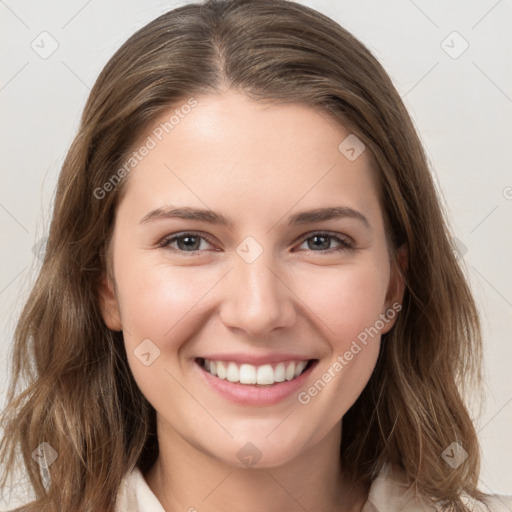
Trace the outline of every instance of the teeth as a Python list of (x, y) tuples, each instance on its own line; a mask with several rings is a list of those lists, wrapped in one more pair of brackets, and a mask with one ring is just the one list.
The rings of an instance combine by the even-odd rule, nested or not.
[(260, 385), (267, 385), (275, 383), (275, 376), (274, 371), (271, 365), (264, 365), (257, 368), (256, 383)]
[(223, 362), (217, 362), (216, 368), (217, 372), (217, 376), (221, 379), (225, 379), (227, 376), (227, 370)]
[(227, 380), (231, 382), (239, 382), (239, 375), (240, 373), (238, 367), (235, 363), (230, 362), (228, 365), (227, 372)]
[(239, 365), (233, 362), (216, 361), (204, 359), (203, 368), (213, 375), (221, 379), (225, 379), (234, 383), (248, 384), (269, 385), (282, 382), (286, 380), (289, 381), (301, 375), (307, 365), (307, 361), (292, 361), (288, 363), (278, 363), (274, 368), (271, 364), (266, 364), (258, 367), (248, 364), (243, 364)]
[(286, 368), (285, 376), (286, 380), (290, 381), (291, 380), (294, 378), (295, 374), (295, 363), (290, 363)]
[(302, 373), (305, 368), (307, 364), (307, 361), (301, 361), (296, 365), (294, 377), (297, 377)]
[(239, 382), (243, 384), (256, 384), (256, 367), (248, 364), (242, 364), (240, 367), (240, 377)]
[(286, 379), (285, 378), (286, 371), (284, 363), (279, 363), (276, 367), (274, 371), (275, 375), (275, 381), (278, 382), (282, 382)]

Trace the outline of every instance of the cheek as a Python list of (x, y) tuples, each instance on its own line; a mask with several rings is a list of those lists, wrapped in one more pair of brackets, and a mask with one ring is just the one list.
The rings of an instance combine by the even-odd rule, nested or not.
[(333, 269), (327, 273), (325, 268), (318, 272), (316, 281), (310, 281), (308, 296), (308, 305), (320, 318), (315, 324), (315, 328), (320, 330), (329, 351), (317, 367), (315, 375), (299, 393), (297, 399), (304, 418), (322, 418), (322, 424), (315, 430), (314, 441), (319, 440), (336, 425), (361, 394), (372, 374), (378, 357), (380, 346), (380, 332), (374, 328), (383, 310), (386, 296), (388, 279), (388, 268), (380, 262), (387, 260), (372, 256), (353, 264)]
[(310, 288), (316, 290), (308, 295), (311, 301), (308, 305), (316, 312), (322, 321), (316, 322), (316, 328), (321, 330), (328, 347), (329, 352), (318, 367), (315, 378), (298, 394), (297, 399), (309, 416), (320, 417), (324, 419), (316, 435), (320, 438), (339, 421), (360, 395), (370, 379), (378, 358), (380, 346), (380, 330), (375, 327), (382, 313), (387, 290), (386, 269), (380, 265), (370, 264), (339, 270), (333, 273), (330, 279), (316, 280), (323, 286)]
[(176, 358), (182, 348), (187, 346), (186, 341), (192, 339), (203, 327), (204, 304), (201, 300), (212, 286), (207, 279), (197, 279), (197, 269), (181, 267), (172, 268), (168, 265), (156, 264), (148, 259), (142, 258), (128, 262), (124, 265), (120, 263), (116, 274), (122, 317), (124, 342), (131, 371), (140, 390), (157, 411), (167, 410), (170, 403), (183, 405), (189, 402), (189, 397), (182, 389), (175, 379), (181, 381), (180, 372), (176, 366)]
[(309, 310), (315, 313), (309, 317), (316, 317), (315, 326), (319, 328), (326, 339), (330, 340), (332, 348), (339, 351), (343, 350), (347, 343), (354, 339), (362, 332), (375, 324), (383, 310), (387, 290), (388, 278), (388, 268), (377, 262), (369, 260), (365, 262), (328, 269), (324, 268), (297, 278), (298, 296), (303, 297), (306, 305), (305, 311)]
[(153, 339), (158, 345), (165, 339), (167, 344), (178, 337), (184, 326), (194, 324), (198, 313), (194, 309), (212, 285), (208, 285), (208, 279), (198, 279), (198, 270), (191, 267), (178, 267), (174, 269), (164, 264), (154, 264), (148, 257), (146, 261), (140, 260), (125, 266), (120, 265), (116, 277), (120, 299), (120, 307), (122, 315), (122, 319), (127, 331), (139, 337), (141, 336)]

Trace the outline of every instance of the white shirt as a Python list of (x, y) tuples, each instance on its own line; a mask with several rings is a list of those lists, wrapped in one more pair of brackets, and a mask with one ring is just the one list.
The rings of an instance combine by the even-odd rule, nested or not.
[[(436, 507), (427, 504), (427, 501), (415, 495), (413, 488), (405, 483), (403, 472), (387, 464), (372, 483), (367, 501), (363, 508), (362, 512), (435, 512), (440, 511), (442, 507)], [(151, 490), (139, 469), (135, 468), (122, 480), (117, 499), (116, 512), (165, 512), (164, 508)], [(468, 497), (461, 498), (473, 512), (512, 512), (512, 496), (494, 495), (489, 500), (490, 509)]]

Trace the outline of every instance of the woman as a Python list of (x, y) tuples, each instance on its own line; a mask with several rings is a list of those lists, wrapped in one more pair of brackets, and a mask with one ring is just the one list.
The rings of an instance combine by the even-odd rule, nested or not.
[[(78, 133), (61, 171), (46, 253), (41, 272), (17, 325), (13, 377), (0, 454), (9, 473), (20, 453), (36, 498), (20, 510), (78, 511), (281, 510), (397, 511), (432, 510), (507, 510), (508, 497), (484, 495), (478, 488), (479, 458), (477, 437), (462, 396), (480, 377), (481, 338), (475, 303), (451, 249), (448, 231), (419, 139), (392, 82), (367, 49), (337, 23), (309, 8), (281, 0), (235, 0), (186, 5), (163, 15), (133, 35), (109, 61), (91, 92)], [(25, 391), (16, 392), (24, 376), (30, 379)]]

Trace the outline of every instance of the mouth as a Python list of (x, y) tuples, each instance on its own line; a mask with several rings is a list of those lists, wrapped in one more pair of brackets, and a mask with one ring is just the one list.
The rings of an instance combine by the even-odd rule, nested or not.
[(246, 363), (239, 363), (232, 361), (228, 361), (212, 360), (200, 357), (195, 359), (196, 364), (200, 366), (202, 370), (214, 377), (221, 380), (225, 380), (231, 383), (256, 388), (262, 388), (276, 386), (282, 383), (296, 380), (309, 370), (318, 361), (317, 359), (301, 360), (292, 360), (275, 363), (270, 363), (259, 365), (254, 365)]

